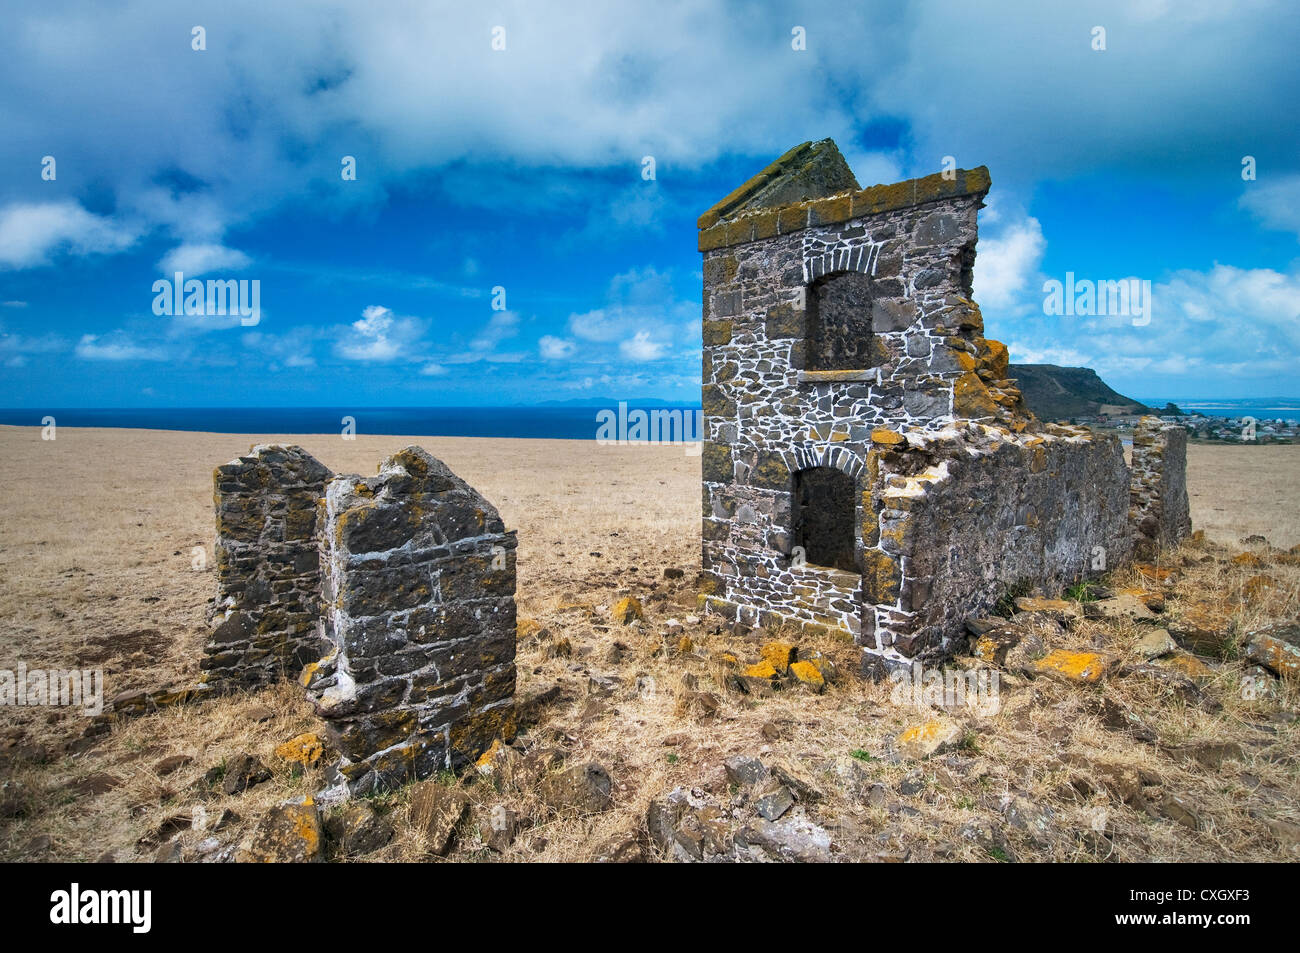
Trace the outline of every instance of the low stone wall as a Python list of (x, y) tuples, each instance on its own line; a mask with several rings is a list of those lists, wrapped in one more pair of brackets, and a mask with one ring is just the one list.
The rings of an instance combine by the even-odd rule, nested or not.
[(1142, 417), (1134, 432), (1131, 471), (1130, 519), (1133, 527), (1135, 556), (1152, 560), (1162, 549), (1174, 546), (1191, 533), (1191, 525), (1186, 480), (1186, 430), (1179, 426), (1162, 422), (1158, 417)]
[(867, 610), (861, 643), (888, 668), (948, 653), (963, 636), (964, 622), (970, 615), (988, 611), (1005, 592), (1019, 584), (1057, 588), (1120, 564), (1129, 559), (1128, 472), (1118, 438), (1092, 435), (1088, 430), (1049, 426), (1044, 434), (1018, 434), (974, 423), (947, 432), (910, 434), (907, 443), (879, 448), (872, 463), (870, 520), (876, 521), (871, 538), (878, 540), (864, 555), (863, 592)]
[(383, 463), (377, 477), (341, 476), (326, 488), (320, 543), (323, 563), (321, 637), (333, 649), (304, 675), (319, 715), (328, 720), (333, 743), (341, 753), (340, 776), (354, 794), (383, 789), (445, 769), (458, 770), (500, 737), (511, 737), (514, 729), (516, 536), (506, 531), (495, 508), (439, 461), (418, 447), (407, 448)]
[(317, 628), (319, 612), (320, 572), (316, 534), (317, 507), (332, 472), (297, 446), (261, 445), (214, 471), (214, 503), (216, 514), (215, 564), (218, 590), (212, 631), (201, 664), (207, 684), (252, 688), (300, 671), (303, 665), (319, 655)]

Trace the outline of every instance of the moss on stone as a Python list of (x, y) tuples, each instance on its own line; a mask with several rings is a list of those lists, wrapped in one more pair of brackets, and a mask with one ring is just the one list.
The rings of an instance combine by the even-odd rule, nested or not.
[(756, 487), (771, 489), (788, 489), (790, 478), (790, 472), (783, 456), (779, 453), (771, 451), (759, 451), (756, 464), (750, 476), (750, 484)]
[(732, 450), (729, 445), (710, 442), (706, 442), (701, 453), (702, 477), (705, 482), (730, 483), (734, 477), (734, 468), (732, 456)]
[(729, 320), (714, 320), (703, 322), (703, 343), (706, 347), (729, 344), (732, 339), (733, 323)]

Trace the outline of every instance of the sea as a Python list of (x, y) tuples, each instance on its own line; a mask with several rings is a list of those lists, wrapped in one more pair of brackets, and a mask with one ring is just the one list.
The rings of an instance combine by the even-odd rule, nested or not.
[[(603, 410), (619, 415), (619, 402), (586, 406), (436, 407), (345, 408), (341, 407), (210, 408), (80, 408), (0, 409), (0, 424), (41, 427), (48, 415), (59, 427), (94, 427), (251, 434), (338, 434), (350, 423), (356, 434), (431, 436), (457, 436), (597, 440), (600, 424), (597, 415)], [(700, 410), (699, 405), (626, 402), (624, 416), (634, 415), (635, 411), (679, 411), (689, 435), (696, 434), (694, 413)], [(660, 439), (669, 440), (677, 435), (666, 431)], [(638, 440), (634, 431), (627, 439)]]
[(1272, 420), (1279, 419), (1296, 422), (1300, 421), (1300, 398), (1254, 398), (1232, 399), (1228, 398), (1164, 397), (1155, 398), (1137, 397), (1135, 399), (1152, 408), (1161, 409), (1170, 401), (1186, 414), (1197, 413), (1212, 417), (1238, 418), (1250, 415), (1260, 420)]
[[(358, 434), (532, 438), (595, 440), (599, 435), (599, 412), (621, 413), (618, 402), (583, 405), (484, 407), (402, 407), (368, 408), (321, 407), (225, 408), (76, 408), (0, 409), (0, 425), (41, 426), (49, 416), (60, 426), (147, 429), (200, 432), (266, 434), (337, 434), (350, 424)], [(1300, 420), (1300, 398), (1246, 399), (1160, 398), (1136, 398), (1149, 406), (1162, 409), (1170, 400), (1185, 412), (1226, 417), (1253, 416), (1260, 420)], [(627, 401), (622, 414), (630, 415), (637, 411), (681, 411), (684, 418), (699, 411), (699, 405)], [(688, 422), (687, 435), (694, 435), (694, 426)]]

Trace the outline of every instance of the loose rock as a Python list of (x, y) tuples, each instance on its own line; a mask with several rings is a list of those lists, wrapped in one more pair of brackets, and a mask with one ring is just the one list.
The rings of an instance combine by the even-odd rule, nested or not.
[(273, 808), (263, 817), (252, 835), (236, 854), (236, 861), (258, 863), (289, 863), (316, 862), (322, 859), (322, 831), (316, 804), (308, 797), (301, 801), (285, 803)]

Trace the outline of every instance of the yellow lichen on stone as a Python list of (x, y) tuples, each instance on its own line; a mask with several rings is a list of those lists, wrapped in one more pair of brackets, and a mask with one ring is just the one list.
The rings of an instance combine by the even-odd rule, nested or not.
[(815, 692), (819, 693), (823, 691), (825, 686), (825, 679), (818, 667), (809, 661), (796, 661), (789, 666), (789, 672), (800, 682)]
[(975, 419), (995, 416), (998, 408), (985, 385), (973, 371), (967, 371), (954, 383), (953, 412), (958, 417)]
[[(294, 833), (304, 843), (304, 849), (309, 856), (315, 855), (319, 849), (319, 841), (320, 831), (318, 822), (309, 811), (298, 812), (294, 820)], [(310, 808), (312, 803), (309, 797), (303, 807)]]
[(487, 750), (476, 760), (475, 765), (478, 772), (484, 774), (491, 773), (493, 766), (493, 762), (501, 751), (502, 747), (500, 739), (495, 739)]
[(904, 729), (895, 739), (895, 747), (906, 757), (920, 759), (936, 753), (956, 740), (960, 734), (960, 729), (955, 723), (946, 719), (934, 718)]
[(766, 660), (750, 666), (744, 670), (742, 674), (747, 677), (772, 679), (778, 677), (778, 672), (771, 662)]
[(775, 672), (784, 675), (793, 661), (797, 658), (797, 649), (792, 643), (774, 641), (764, 644), (760, 651), (761, 658), (772, 666)]
[(872, 442), (878, 444), (886, 446), (896, 446), (905, 442), (906, 438), (901, 434), (895, 431), (885, 428), (877, 428), (872, 431), (871, 437)]
[(1033, 665), (1033, 670), (1039, 674), (1056, 676), (1075, 683), (1090, 684), (1098, 682), (1104, 675), (1111, 660), (1097, 653), (1087, 652), (1080, 652), (1058, 649), (1053, 651)]
[(1003, 379), (1007, 377), (1009, 357), (1008, 349), (1004, 343), (990, 339), (985, 339), (987, 352), (984, 358), (984, 363), (994, 374), (997, 379)]
[(276, 756), (288, 761), (299, 763), (305, 768), (311, 766), (317, 762), (323, 754), (324, 746), (322, 742), (315, 733), (304, 733), (278, 746), (275, 750)]
[(1200, 685), (1215, 677), (1215, 671), (1208, 666), (1193, 654), (1183, 651), (1178, 651), (1158, 661), (1162, 666), (1174, 669)]
[(529, 618), (519, 618), (516, 624), (516, 635), (517, 641), (522, 641), (540, 632), (543, 627), (540, 623), (533, 619)]
[(612, 618), (617, 624), (626, 625), (643, 618), (642, 604), (634, 597), (628, 596), (617, 601), (611, 611)]

